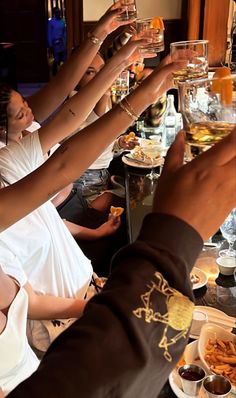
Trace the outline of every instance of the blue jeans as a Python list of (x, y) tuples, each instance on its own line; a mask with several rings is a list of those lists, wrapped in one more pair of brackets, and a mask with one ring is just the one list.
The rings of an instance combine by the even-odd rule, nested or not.
[(99, 195), (102, 192), (108, 188), (109, 183), (110, 179), (110, 175), (107, 169), (89, 169), (85, 171), (85, 172), (79, 179), (74, 182), (74, 187), (78, 188), (82, 191), (82, 195), (85, 196)]

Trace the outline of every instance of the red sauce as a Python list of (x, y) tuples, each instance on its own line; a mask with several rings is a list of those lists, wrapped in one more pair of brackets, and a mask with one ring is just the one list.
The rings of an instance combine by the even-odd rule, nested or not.
[(201, 379), (202, 379), (202, 377), (198, 372), (191, 370), (186, 370), (181, 373), (181, 377), (187, 380), (192, 381), (197, 381)]

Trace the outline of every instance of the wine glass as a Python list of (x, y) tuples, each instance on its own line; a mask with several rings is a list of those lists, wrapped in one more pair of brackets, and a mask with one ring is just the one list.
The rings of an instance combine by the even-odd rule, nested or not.
[(206, 79), (191, 80), (184, 82), (179, 82), (178, 85), (180, 112), (182, 112), (184, 129), (186, 133), (186, 154), (187, 160), (191, 160), (200, 153), (205, 151), (218, 142), (232, 131), (236, 125), (236, 74), (229, 74), (228, 76), (220, 78), (215, 77)]
[(158, 179), (160, 175), (155, 172), (154, 169), (154, 162), (159, 156), (160, 158), (160, 144), (154, 143), (150, 140), (150, 143), (145, 143), (142, 147), (142, 151), (143, 153), (147, 158), (151, 160), (151, 172), (146, 175), (146, 177), (152, 180)]
[(234, 208), (225, 220), (223, 224), (221, 225), (220, 229), (223, 236), (227, 241), (229, 243), (229, 247), (228, 249), (220, 250), (219, 253), (220, 256), (235, 257), (236, 257), (236, 251), (233, 247), (236, 240), (236, 208)]

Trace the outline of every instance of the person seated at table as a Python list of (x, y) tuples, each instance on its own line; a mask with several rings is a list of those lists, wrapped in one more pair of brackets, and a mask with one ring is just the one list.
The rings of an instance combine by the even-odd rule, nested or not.
[[(120, 397), (133, 396), (156, 398), (183, 351), (186, 344), (194, 306), (190, 272), (205, 241), (217, 230), (235, 204), (236, 128), (233, 133), (191, 162), (183, 166), (184, 152), (184, 137), (180, 133), (169, 151), (154, 199), (152, 214), (148, 215), (144, 221), (139, 237), (135, 243), (121, 250), (113, 261), (113, 272), (102, 292), (88, 303), (83, 317), (70, 326), (51, 346), (35, 373), (22, 383), (9, 394), (9, 398), (50, 396), (52, 398), (60, 396), (73, 397), (81, 396), (94, 397), (98, 392), (101, 397), (116, 395)], [(89, 129), (84, 137), (72, 137), (62, 151), (57, 151), (54, 156), (29, 176), (11, 186), (11, 190), (5, 188), (0, 190), (0, 221), (2, 229), (6, 228), (47, 199), (52, 193), (47, 184), (48, 180), (54, 175), (53, 191), (61, 188), (61, 184), (73, 179), (79, 143), (84, 149), (90, 135), (93, 140), (93, 130)], [(9, 300), (3, 288), (0, 303), (0, 308), (8, 308), (15, 295), (15, 284)], [(39, 194), (25, 197), (23, 190), (30, 181), (33, 192)], [(132, 105), (140, 112), (141, 98), (137, 102), (133, 96)], [(18, 197), (20, 205), (16, 210), (14, 196)], [(0, 281), (6, 289), (6, 282), (0, 272)], [(121, 116), (121, 112), (117, 109), (116, 119)], [(1, 314), (1, 321), (6, 323), (6, 319)], [(39, 189), (39, 181), (44, 183)], [(55, 169), (59, 172), (56, 176)], [(112, 355), (112, 367), (110, 360)]]
[[(13, 252), (19, 260), (18, 266), (23, 279), (28, 280), (34, 290), (40, 294), (46, 294), (58, 297), (58, 306), (63, 306), (63, 299), (73, 298), (76, 304), (80, 298), (82, 307), (91, 279), (93, 270), (89, 259), (85, 256), (60, 218), (52, 204), (48, 202), (2, 233), (0, 237), (0, 246), (7, 249), (4, 249), (6, 265)], [(35, 169), (44, 161), (43, 155), (47, 153), (50, 148), (77, 129), (102, 95), (109, 87), (114, 79), (129, 59), (137, 56), (138, 43), (130, 43), (118, 53), (113, 58), (87, 87), (62, 106), (58, 112), (37, 131), (22, 138), (22, 133), (31, 123), (34, 116), (26, 101), (14, 90), (2, 90), (0, 94), (0, 118), (1, 134), (9, 144), (0, 150), (0, 165), (1, 177), (5, 185), (10, 185)], [(55, 109), (54, 107), (65, 92), (65, 88), (52, 92), (54, 85), (49, 82), (50, 87), (44, 88), (30, 99), (34, 113), (39, 121), (48, 115), (49, 110)], [(71, 81), (78, 77), (77, 64), (79, 58), (83, 58), (85, 52), (90, 53), (90, 57), (94, 56), (94, 49), (98, 50), (102, 41), (94, 36), (93, 40), (87, 39), (85, 44), (80, 48), (80, 57), (76, 51), (68, 62), (61, 69), (53, 81), (61, 77), (61, 82), (58, 86), (62, 87), (66, 77)], [(42, 327), (42, 335), (34, 333), (35, 340), (33, 342), (36, 348), (44, 350), (49, 343), (48, 336), (65, 327), (62, 323), (56, 325), (50, 324), (54, 332), (48, 331), (48, 323), (41, 322), (38, 326)], [(95, 32), (102, 32), (103, 38), (106, 31), (113, 28), (119, 24), (116, 20), (118, 12), (111, 9), (98, 23)], [(91, 145), (91, 156), (89, 164), (83, 159), (89, 157), (82, 151), (80, 162), (88, 166), (97, 156), (93, 156), (94, 150)], [(67, 89), (71, 89), (70, 84), (66, 84)], [(75, 317), (68, 312), (68, 317)], [(80, 113), (76, 112), (79, 107)], [(48, 93), (46, 101), (45, 94)], [(59, 98), (55, 99), (57, 93)]]
[[(74, 187), (78, 187), (81, 189), (83, 196), (95, 199), (97, 196), (111, 188), (110, 177), (108, 169), (110, 163), (113, 158), (114, 154), (123, 150), (129, 150), (134, 148), (138, 143), (137, 139), (126, 140), (127, 135), (121, 135), (120, 137), (110, 144), (100, 156), (92, 164), (79, 179), (74, 182)], [(97, 103), (85, 122), (81, 125), (80, 129), (81, 129), (92, 123), (112, 108), (110, 87)], [(105, 65), (102, 55), (98, 52), (80, 81), (77, 86), (78, 91), (87, 85)], [(110, 190), (109, 192), (105, 192), (98, 201), (90, 200), (91, 206), (100, 210), (105, 210), (109, 209), (113, 199), (114, 193), (124, 198), (124, 193), (116, 190)], [(120, 205), (124, 205), (124, 201), (120, 200)]]

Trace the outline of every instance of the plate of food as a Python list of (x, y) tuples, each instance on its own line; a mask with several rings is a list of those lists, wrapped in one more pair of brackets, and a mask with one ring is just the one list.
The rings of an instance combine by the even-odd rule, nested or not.
[(236, 395), (236, 335), (227, 331), (223, 328), (214, 324), (208, 323), (202, 327), (200, 335), (198, 342), (198, 352), (202, 365), (206, 371), (210, 374), (218, 374), (223, 376), (227, 378), (230, 382), (232, 386), (232, 393)]
[(156, 144), (155, 140), (146, 140), (143, 143), (144, 139), (143, 138), (141, 142), (140, 140), (140, 145), (138, 145), (132, 150), (128, 153), (124, 155), (123, 154), (122, 160), (124, 163), (130, 166), (138, 167), (143, 168), (148, 168), (157, 167), (163, 164), (164, 160), (161, 154), (162, 149), (160, 145)]
[(200, 269), (194, 266), (190, 274), (190, 279), (192, 283), (192, 286), (193, 290), (198, 289), (206, 285), (208, 281), (207, 274), (206, 276), (205, 272)]
[[(207, 396), (203, 388), (202, 386), (201, 388), (198, 395), (193, 397), (183, 392), (180, 379), (178, 373), (178, 368), (186, 364), (194, 364), (203, 367), (202, 363), (199, 357), (198, 348), (198, 341), (194, 341), (186, 346), (185, 350), (180, 360), (177, 364), (175, 368), (171, 373), (169, 377), (169, 381), (171, 388), (175, 394), (178, 398), (207, 398)], [(235, 398), (235, 394), (230, 393), (227, 398)]]

